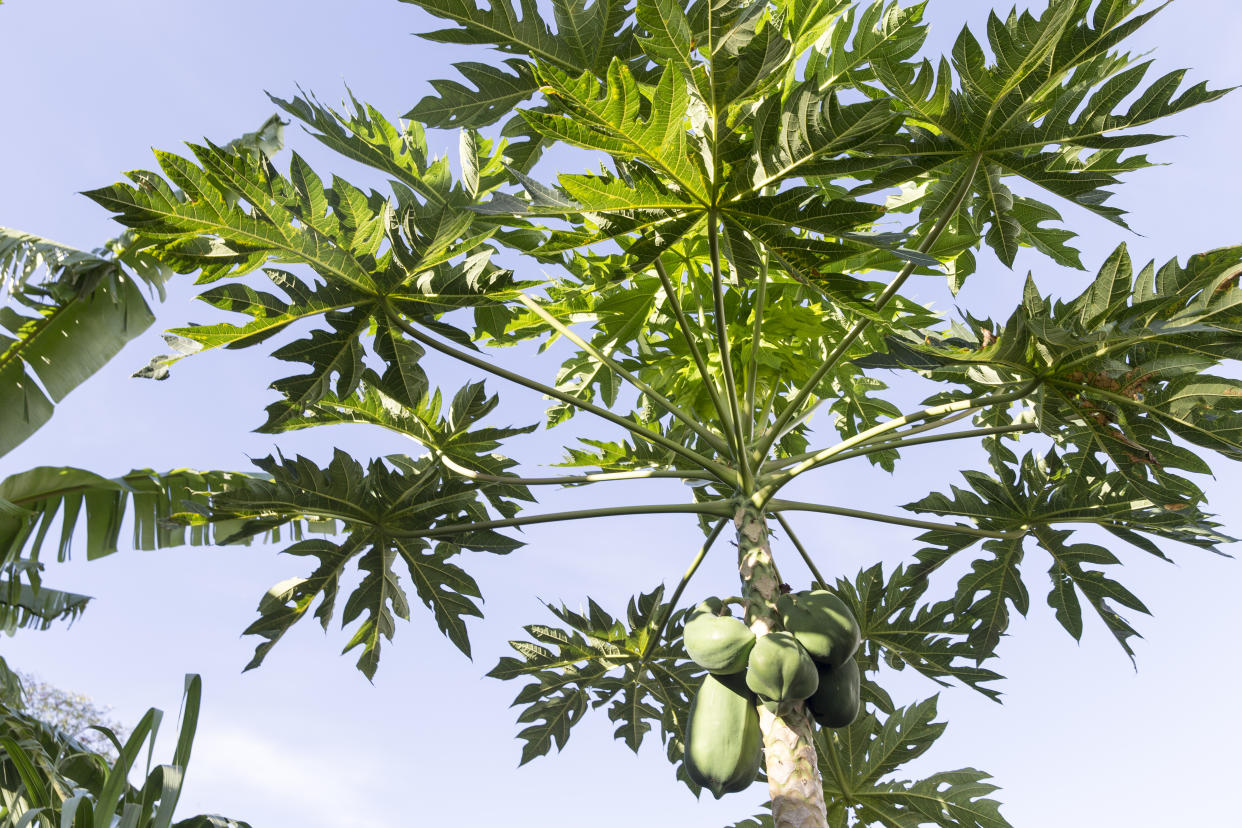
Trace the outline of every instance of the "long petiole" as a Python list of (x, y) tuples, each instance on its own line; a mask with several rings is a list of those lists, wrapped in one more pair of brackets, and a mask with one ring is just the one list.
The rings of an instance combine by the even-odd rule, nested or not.
[(599, 508), (559, 512), (478, 522), (447, 525), (424, 529), (406, 531), (391, 529), (386, 533), (393, 537), (413, 537), (432, 538), (479, 530), (518, 527), (553, 522), (559, 522), (592, 518), (654, 514), (704, 514), (726, 517), (733, 515), (734, 508), (724, 500), (703, 503), (685, 504), (657, 504)]
[(754, 302), (754, 320), (752, 332), (751, 355), (748, 366), (745, 399), (745, 405), (748, 421), (747, 442), (754, 440), (757, 420), (756, 403), (756, 385), (762, 339), (762, 329), (769, 269), (766, 254), (762, 259), (759, 279)]
[[(814, 469), (843, 460), (869, 455), (876, 452), (935, 442), (986, 436), (997, 434), (1030, 432), (1038, 429), (1034, 423), (1022, 423), (1002, 426), (979, 428), (914, 438), (907, 435), (928, 431), (927, 426), (908, 429), (885, 438), (869, 441), (854, 449), (835, 454), (815, 464)], [(825, 449), (775, 461), (771, 466), (769, 475), (779, 469), (822, 455)], [(933, 425), (938, 427), (950, 419), (957, 420), (960, 416), (936, 421)]]
[(1028, 395), (1043, 381), (1039, 377), (1013, 392), (963, 400), (932, 407), (897, 418), (862, 432), (832, 447), (814, 453), (783, 473), (772, 475), (756, 495), (760, 506), (782, 487), (795, 477), (850, 449), (871, 441), (878, 436), (917, 422), (993, 405), (1010, 403)]
[(649, 398), (670, 412), (672, 416), (686, 425), (723, 455), (728, 456), (730, 452), (727, 443), (649, 385), (621, 366), (614, 360), (589, 343), (532, 299), (524, 294), (519, 294), (517, 300), (550, 325), (559, 333), (628, 382)]
[(596, 472), (579, 475), (573, 475), (538, 477), (527, 477), (503, 475), (493, 475), (475, 471), (458, 463), (448, 456), (437, 452), (436, 457), (441, 463), (463, 477), (481, 482), (531, 486), (542, 485), (569, 485), (650, 478), (716, 480), (713, 476), (705, 473), (686, 470), (647, 469), (617, 472)]
[(821, 589), (828, 589), (828, 584), (814, 563), (809, 554), (792, 529), (790, 525), (783, 515), (778, 512), (775, 515), (777, 520), (782, 527), (810, 570), (816, 581)]
[(720, 396), (697, 342), (697, 337), (693, 334), (676, 290), (661, 261), (658, 257), (654, 262), (654, 266), (684, 339), (704, 385), (721, 421), (722, 428), (727, 432), (732, 429), (732, 422), (727, 409)]
[(895, 439), (890, 441), (869, 443), (860, 448), (838, 454), (833, 457), (818, 464), (814, 468), (820, 467), (844, 460), (868, 455), (882, 450), (899, 449), (916, 445), (1010, 433), (1025, 433), (1037, 430), (1038, 426), (1032, 423), (1010, 425), (966, 430), (906, 439)]
[[(780, 436), (788, 423), (799, 411), (807, 401), (821, 381), (837, 363), (846, 351), (870, 324), (871, 319), (861, 319), (852, 326), (837, 344), (817, 371), (785, 408), (765, 434), (759, 446), (759, 456), (766, 456), (772, 445)], [(964, 177), (957, 193), (917, 249), (922, 254), (931, 249), (955, 216), (962, 203), (971, 191), (973, 182), (982, 160), (982, 153), (977, 153), (970, 169)], [(872, 306), (878, 311), (887, 305), (913, 273), (917, 266), (913, 261), (908, 261), (897, 275), (875, 301)], [(810, 416), (808, 410), (802, 416)]]
[(647, 659), (654, 648), (661, 638), (669, 620), (674, 612), (684, 590), (728, 521), (726, 518), (719, 521), (709, 534), (695, 557), (679, 582), (668, 604), (668, 609), (662, 616), (658, 625), (647, 642), (642, 653), (642, 660)]
[(842, 516), (929, 530), (940, 530), (989, 539), (1015, 539), (1025, 536), (1026, 531), (999, 532), (974, 528), (961, 525), (927, 521), (821, 504), (773, 499), (764, 508), (771, 512), (792, 511), (807, 511)]
[(750, 491), (753, 482), (746, 442), (743, 437), (741, 415), (735, 377), (733, 373), (730, 346), (727, 329), (727, 323), (720, 258), (718, 219), (712, 215), (708, 225), (709, 253), (712, 272), (712, 282), (714, 309), (714, 321), (728, 405), (733, 422), (733, 435), (736, 451), (735, 458), (741, 474), (743, 490)]
[(541, 393), (609, 421), (643, 439), (668, 449), (715, 475), (716, 479), (730, 486), (736, 478), (736, 473), (731, 469), (662, 435), (645, 428), (608, 410), (572, 396), (552, 387), (495, 365), (483, 358), (440, 342), (415, 328), (397, 314), (393, 313), (389, 315), (394, 323), (413, 339), (433, 349), (479, 369)]
[[(946, 425), (968, 417), (973, 413), (973, 408), (964, 411), (907, 429), (897, 434), (883, 434), (866, 441), (861, 445), (865, 446), (873, 442), (886, 442), (898, 439), (903, 439), (910, 435), (940, 428)], [(789, 457), (776, 459), (764, 464), (764, 471), (768, 472), (787, 467), (818, 455), (825, 449), (818, 449)]]

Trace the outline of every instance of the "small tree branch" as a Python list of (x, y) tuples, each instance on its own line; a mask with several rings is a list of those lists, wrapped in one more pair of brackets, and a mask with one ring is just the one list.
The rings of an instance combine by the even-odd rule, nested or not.
[[(787, 423), (795, 416), (813, 393), (820, 382), (837, 363), (846, 351), (871, 323), (871, 319), (861, 319), (852, 326), (836, 345), (824, 362), (777, 418), (765, 434), (759, 446), (759, 457), (766, 456), (772, 445), (780, 436)], [(948, 204), (932, 228), (917, 248), (918, 252), (924, 253), (931, 249), (955, 216), (962, 203), (971, 191), (974, 178), (977, 173), (983, 157), (981, 153), (977, 153), (968, 172), (963, 178), (955, 196)], [(887, 305), (913, 273), (917, 266), (914, 262), (909, 261), (872, 304), (875, 309), (879, 310)], [(810, 416), (808, 410), (804, 416)]]
[(777, 520), (782, 527), (810, 570), (816, 581), (821, 589), (828, 589), (828, 583), (824, 578), (817, 568), (806, 549), (793, 531), (791, 526), (783, 515), (778, 512), (775, 515)]
[(771, 512), (792, 511), (807, 511), (862, 519), (929, 530), (940, 530), (989, 539), (1015, 539), (1025, 536), (1025, 531), (1002, 532), (979, 529), (967, 526), (914, 519), (822, 504), (774, 499), (767, 504), (766, 509)]
[(640, 438), (668, 449), (715, 475), (716, 479), (731, 486), (737, 477), (733, 470), (684, 446), (677, 442), (641, 426), (608, 410), (565, 393), (555, 388), (497, 366), (483, 358), (443, 343), (420, 331), (396, 313), (389, 313), (391, 320), (409, 336), (419, 342), (446, 355), (484, 371), (511, 381), (522, 386), (539, 392), (579, 409), (593, 414), (623, 428)]
[(671, 617), (684, 590), (727, 523), (727, 518), (722, 518), (711, 531), (679, 582), (669, 602), (667, 611), (663, 614), (659, 623), (648, 640), (642, 653), (642, 659), (646, 660), (663, 635), (666, 626)]
[(520, 302), (581, 349), (603, 364), (658, 404), (668, 410), (672, 416), (686, 425), (722, 454), (728, 456), (730, 452), (726, 442), (653, 388), (586, 341), (570, 328), (556, 318), (538, 303), (524, 294), (519, 294), (517, 298)]

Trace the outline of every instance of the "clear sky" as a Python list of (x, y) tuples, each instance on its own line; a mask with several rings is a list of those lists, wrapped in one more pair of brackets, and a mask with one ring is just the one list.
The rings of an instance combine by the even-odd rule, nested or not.
[[(475, 661), (462, 659), (417, 603), (384, 655), (374, 686), (337, 654), (349, 635), (304, 624), (287, 635), (260, 670), (241, 675), (254, 643), (239, 638), (264, 590), (304, 566), (263, 547), (125, 553), (51, 570), (47, 582), (98, 597), (74, 628), (0, 640), (9, 663), (114, 707), (131, 723), (151, 704), (175, 715), (184, 672), (204, 676), (204, 710), (181, 813), (220, 812), (266, 828), (396, 825), (539, 826), (726, 825), (754, 813), (767, 796), (760, 786), (719, 801), (692, 799), (652, 743), (636, 757), (614, 740), (602, 711), (575, 728), (566, 751), (516, 770), (520, 749), (510, 703), (519, 686), (482, 677), (525, 623), (550, 621), (537, 599), (579, 604), (588, 594), (616, 613), (632, 593), (678, 577), (701, 538), (689, 521), (671, 517), (648, 522), (531, 528), (528, 547), (506, 558), (475, 555), (467, 562), (487, 597), (486, 619), (471, 626)], [(204, 135), (220, 143), (255, 128), (274, 110), (262, 90), (289, 96), (299, 84), (333, 103), (349, 88), (394, 119), (410, 109), (455, 59), (488, 60), (483, 52), (430, 45), (409, 33), (436, 27), (416, 8), (390, 0), (316, 1), (9, 0), (0, 9), (0, 76), (6, 79), (0, 142), (0, 222), (89, 249), (118, 231), (105, 213), (76, 192), (110, 183), (124, 170), (154, 166), (149, 148), (175, 149)], [(1013, 825), (1076, 828), (1225, 824), (1236, 815), (1239, 674), (1235, 631), (1242, 626), (1238, 563), (1179, 547), (1174, 567), (1125, 548), (1122, 578), (1153, 610), (1155, 618), (1139, 618), (1138, 673), (1098, 622), (1089, 621), (1081, 646), (1059, 630), (1047, 605), (1043, 553), (1028, 553), (1031, 617), (1017, 620), (1002, 648), (1004, 706), (957, 686), (940, 694), (948, 732), (911, 774), (975, 766), (993, 773)], [(276, 369), (250, 353), (220, 352), (181, 363), (165, 384), (127, 378), (163, 345), (153, 328), (62, 404), (53, 422), (0, 462), (0, 477), (36, 465), (76, 465), (111, 476), (140, 467), (240, 468), (279, 447), (323, 458), (337, 443), (360, 457), (415, 449), (361, 428), (274, 437), (254, 434)], [(1242, 182), (1237, 146), (1242, 98), (1237, 94), (1166, 126), (1182, 136), (1150, 153), (1168, 165), (1133, 176), (1114, 201), (1131, 212), (1132, 235), (1066, 206), (1063, 214), (1083, 231), (1084, 260), (1092, 269), (1123, 239), (1139, 261), (1168, 259), (1242, 240), (1236, 201)], [(1134, 51), (1154, 50), (1158, 68), (1189, 67), (1191, 81), (1242, 84), (1242, 18), (1232, 0), (1179, 0), (1134, 39)], [(878, 557), (894, 565), (916, 551), (913, 532), (816, 517), (795, 522), (826, 568), (849, 574)], [(945, 486), (963, 454), (927, 448), (910, 456), (897, 478), (861, 467), (849, 482), (850, 505), (883, 509)], [(1049, 291), (1077, 291), (1084, 278), (1028, 257), (1012, 274), (988, 259), (963, 300), (1000, 314), (1013, 304), (1028, 265)], [(1242, 534), (1240, 469), (1220, 459), (1206, 490), (1232, 535)], [(979, 0), (932, 2), (933, 48), (942, 50), (966, 18), (977, 28), (990, 4)], [(286, 137), (318, 170), (370, 181), (292, 128)], [(179, 282), (159, 312), (160, 328), (205, 318)], [(723, 558), (696, 579), (691, 595), (733, 594), (736, 578)], [(938, 688), (914, 676), (885, 674), (903, 704), (932, 694)], [(539, 400), (497, 385), (518, 423), (538, 419)], [(557, 458), (559, 442), (537, 436), (516, 447), (522, 459)], [(594, 490), (555, 495), (556, 504), (584, 503)], [(803, 499), (825, 496), (812, 480), (803, 484)], [(456, 147), (456, 136), (436, 135), (440, 148)], [(440, 373), (450, 389), (461, 377)]]

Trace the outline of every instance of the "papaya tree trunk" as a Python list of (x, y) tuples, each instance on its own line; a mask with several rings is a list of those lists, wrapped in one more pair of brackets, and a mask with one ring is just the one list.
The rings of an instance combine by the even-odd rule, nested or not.
[[(759, 712), (775, 828), (827, 828), (826, 808), (813, 738), (813, 726), (803, 704), (790, 713), (779, 717), (761, 706)], [(767, 526), (761, 511), (748, 502), (738, 509), (734, 519), (737, 533), (742, 594), (747, 606), (747, 622), (758, 637), (781, 628), (775, 605), (780, 593), (780, 581), (771, 557)]]

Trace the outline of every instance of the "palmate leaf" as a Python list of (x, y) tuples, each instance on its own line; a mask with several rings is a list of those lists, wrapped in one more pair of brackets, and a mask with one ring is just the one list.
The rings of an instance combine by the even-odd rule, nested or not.
[(981, 659), (969, 640), (974, 624), (970, 617), (955, 610), (951, 601), (921, 603), (930, 582), (923, 571), (898, 566), (886, 580), (882, 564), (875, 565), (857, 574), (854, 580), (838, 579), (835, 592), (845, 602), (859, 622), (864, 643), (858, 657), (860, 665), (871, 671), (883, 663), (898, 669), (908, 666), (940, 684), (947, 686), (945, 679), (954, 679), (997, 701), (1000, 692), (985, 684), (1002, 679), (999, 674), (980, 665)]
[[(988, 227), (984, 240), (1004, 263), (1012, 265), (1019, 246), (1048, 246), (1031, 228), (1030, 201), (1024, 203), (1023, 216), (1014, 214), (1019, 205), (1004, 180), (1014, 176), (1120, 224), (1124, 211), (1104, 204), (1123, 173), (1151, 165), (1144, 155), (1123, 157), (1122, 153), (1161, 141), (1169, 136), (1130, 132), (1195, 105), (1217, 99), (1228, 90), (1209, 90), (1202, 83), (1178, 93), (1184, 72), (1172, 72), (1143, 87), (1147, 67), (1114, 47), (1159, 10), (1136, 15), (1136, 0), (1103, 0), (1091, 8), (1090, 0), (1063, 0), (1049, 4), (1041, 15), (1015, 11), (1003, 19), (992, 13), (987, 24), (987, 41), (996, 62), (988, 64), (983, 47), (969, 30), (964, 28), (954, 45), (951, 62), (942, 60), (938, 68), (926, 61), (916, 68), (881, 55), (873, 63), (877, 79), (895, 100), (911, 128), (910, 153), (902, 155), (890, 174), (881, 174), (865, 186), (875, 188), (917, 179), (970, 188), (970, 220), (975, 228)], [(1060, 260), (1071, 260), (1062, 230), (1054, 247)], [(924, 208), (921, 220), (926, 230), (936, 212)], [(968, 174), (960, 163), (966, 158), (975, 159)]]
[[(807, 74), (822, 90), (838, 85), (866, 85), (874, 88), (875, 62), (882, 61), (888, 67), (913, 60), (926, 40), (928, 26), (923, 21), (926, 2), (903, 5), (893, 1), (875, 0), (871, 3), (849, 4), (840, 18), (831, 22), (827, 41), (819, 45), (813, 45), (818, 38), (808, 39), (814, 30), (807, 27), (806, 17), (791, 18), (788, 25), (799, 27), (800, 41), (812, 45), (814, 50), (807, 67)], [(819, 9), (837, 13), (847, 4), (828, 1), (815, 4)], [(786, 15), (799, 13), (798, 5), (808, 5), (805, 1), (789, 7)]]
[[(536, 62), (542, 62), (574, 75), (590, 70), (602, 75), (613, 56), (631, 63), (631, 68), (646, 78), (646, 61), (635, 37), (631, 4), (622, 0), (552, 0), (553, 21), (546, 21), (534, 2), (503, 0), (482, 7), (473, 0), (402, 0), (461, 27), (425, 33), (421, 36), (439, 42), (491, 45), (514, 56), (505, 60), (506, 69), (468, 61), (453, 65), (474, 89), (453, 80), (432, 80), (436, 95), (424, 97), (406, 117), (417, 119), (432, 127), (485, 127), (511, 114), (518, 104), (538, 93), (540, 84), (534, 72)], [(520, 116), (510, 117), (502, 130), (509, 139), (525, 139), (509, 144), (505, 155), (513, 167), (528, 171), (538, 158), (544, 144)]]
[(529, 123), (547, 137), (590, 149), (603, 151), (619, 158), (640, 159), (656, 168), (683, 191), (682, 201), (687, 207), (710, 201), (706, 172), (694, 159), (700, 152), (685, 128), (690, 102), (689, 92), (682, 77), (672, 70), (665, 70), (649, 101), (642, 93), (631, 70), (615, 58), (608, 66), (607, 85), (601, 97), (598, 82), (591, 72), (575, 77), (550, 67), (540, 67), (540, 78), (549, 88), (549, 95), (568, 111), (564, 116), (535, 112), (523, 112)]
[(659, 619), (673, 608), (662, 602), (663, 586), (631, 600), (625, 618), (614, 618), (591, 599), (583, 613), (547, 604), (565, 628), (529, 624), (525, 629), (532, 639), (509, 642), (520, 657), (503, 657), (488, 675), (502, 680), (535, 679), (519, 692), (513, 705), (523, 707), (518, 723), (530, 725), (518, 734), (524, 742), (521, 764), (564, 746), (572, 728), (589, 708), (607, 707), (609, 718), (618, 725), (614, 735), (636, 752), (655, 727), (680, 778), (696, 792), (681, 766), (684, 734), (691, 699), (702, 677), (700, 668), (687, 658), (681, 640), (684, 611), (673, 616), (660, 642), (649, 644)]
[[(1146, 614), (1148, 610), (1136, 596), (1096, 567), (1118, 565), (1117, 555), (1095, 544), (1067, 543), (1072, 530), (1056, 528), (1055, 524), (1096, 524), (1143, 550), (1164, 556), (1150, 538), (1176, 540), (1214, 550), (1217, 544), (1231, 540), (1217, 531), (1217, 525), (1193, 505), (1157, 503), (1143, 497), (1120, 472), (1108, 472), (1100, 462), (1075, 456), (1062, 457), (1054, 451), (1042, 459), (1027, 453), (1016, 472), (1003, 466), (1001, 478), (974, 471), (963, 472), (970, 489), (952, 488), (952, 497), (936, 493), (905, 507), (914, 511), (969, 518), (979, 526), (1000, 531), (1027, 531), (1052, 558), (1052, 591), (1048, 599), (1060, 622), (1077, 640), (1083, 632), (1078, 594), (1086, 598), (1130, 657), (1134, 655), (1128, 639), (1137, 633), (1118, 613), (1113, 604)], [(980, 659), (991, 654), (1008, 625), (1010, 606), (1025, 614), (1029, 602), (1019, 569), (1024, 553), (1024, 539), (986, 541), (984, 547), (992, 556), (975, 561), (972, 571), (959, 582), (954, 611), (972, 619), (969, 639)], [(932, 540), (940, 546), (919, 553), (923, 568), (934, 568), (969, 544), (942, 536)]]
[[(467, 384), (456, 393), (447, 412), (443, 411), (443, 401), (439, 389), (430, 394), (419, 394), (416, 402), (404, 395), (405, 385), (397, 385), (368, 371), (353, 395), (342, 398), (334, 394), (327, 394), (301, 414), (283, 421), (279, 430), (291, 430), (313, 426), (350, 423), (362, 423), (379, 426), (411, 438), (429, 450), (434, 461), (444, 464), (446, 473), (504, 475), (516, 466), (516, 462), (496, 452), (504, 439), (532, 431), (535, 426), (471, 428), (500, 405), (498, 396), (487, 396), (483, 382)], [(482, 491), (490, 504), (505, 517), (512, 517), (517, 511), (514, 501), (533, 501), (529, 488), (519, 483), (493, 482)]]
[(828, 810), (828, 824), (834, 828), (853, 826), (883, 826), (887, 828), (912, 828), (929, 825), (951, 828), (1008, 828), (1009, 824), (999, 812), (999, 803), (986, 797), (998, 788), (986, 781), (989, 774), (970, 768), (938, 773), (914, 782), (889, 778), (900, 766), (925, 753), (944, 731), (945, 724), (934, 722), (937, 698), (931, 698), (883, 717), (868, 712), (860, 716), (850, 727), (832, 731), (817, 730), (816, 741)]
[(513, 487), (487, 492), (490, 485), (451, 474), (428, 456), (415, 460), (395, 455), (363, 466), (338, 448), (326, 469), (305, 458), (270, 457), (255, 462), (271, 479), (249, 479), (212, 497), (208, 520), (241, 521), (241, 527), (224, 542), (236, 541), (296, 520), (330, 521), (340, 526), (342, 540), (308, 539), (283, 550), (289, 554), (314, 558), (319, 562), (309, 577), (295, 577), (274, 585), (259, 603), (259, 617), (245, 632), (263, 637), (247, 669), (258, 666), (278, 640), (319, 601), (314, 613), (326, 629), (333, 617), (341, 578), (354, 559), (365, 574), (360, 586), (348, 597), (342, 612), (342, 625), (360, 620), (345, 650), (361, 647), (358, 666), (370, 679), (377, 669), (383, 638), (392, 639), (396, 617), (408, 618), (408, 601), (396, 568), (401, 564), (421, 601), (430, 609), (439, 628), (465, 655), (471, 652), (464, 617), (481, 616), (478, 585), (452, 559), (465, 549), (503, 554), (521, 546), (521, 542), (474, 524), (487, 519), (487, 501), (506, 503)]
[[(297, 322), (322, 317), (327, 325), (275, 350), (274, 357), (310, 366), (308, 371), (274, 382), (283, 399), (270, 406), (263, 430), (274, 431), (331, 392), (341, 398), (351, 394), (362, 376), (368, 338), (378, 356), (389, 361), (384, 380), (405, 384), (405, 395), (416, 402), (428, 384), (418, 364), (423, 349), (392, 329), (391, 317), (399, 313), (468, 346), (470, 335), (435, 318), (454, 308), (496, 306), (511, 288), (511, 274), (489, 263), (490, 248), (478, 249), (494, 230), (473, 226), (477, 215), (461, 206), (492, 187), (497, 163), (488, 142), (474, 141), (471, 153), (472, 196), (452, 183), (445, 160), (428, 164), (420, 133), (397, 134), (376, 112), (360, 107), (347, 119), (299, 98), (288, 107), (311, 120), (328, 144), (398, 175), (396, 204), (376, 192), (364, 193), (338, 177), (329, 186), (296, 154), (285, 179), (261, 156), (235, 155), (213, 146), (192, 147), (199, 164), (164, 153), (160, 159), (169, 182), (149, 173), (133, 173), (134, 186), (119, 184), (91, 195), (121, 213), (121, 220), (136, 226), (148, 253), (181, 272), (201, 271), (200, 282), (242, 275), (269, 261), (309, 266), (316, 276), (309, 279), (280, 268), (264, 270), (278, 294), (233, 279), (207, 288), (200, 297), (218, 309), (245, 314), (251, 320), (242, 326), (224, 323), (177, 328), (170, 332), (179, 354), (157, 357), (141, 374), (163, 379), (170, 364), (186, 354), (217, 347), (246, 347), (260, 342)], [(420, 200), (424, 192), (439, 197)]]
[[(409, 121), (402, 125), (393, 124), (380, 112), (350, 95), (347, 109), (342, 112), (325, 105), (313, 96), (305, 94), (286, 100), (271, 95), (273, 102), (305, 125), (311, 135), (338, 154), (384, 173), (437, 208), (463, 208), (501, 183), (500, 167), (484, 164), (486, 173), (473, 189), (455, 186), (447, 158), (430, 158), (422, 123), (432, 126), (448, 126), (422, 119)], [(491, 141), (482, 141), (479, 146), (488, 148), (485, 155), (498, 161), (503, 142), (493, 151)], [(455, 108), (459, 118), (465, 113), (461, 108)]]
[(1242, 248), (1224, 248), (1190, 257), (1184, 266), (1174, 260), (1157, 269), (1152, 263), (1136, 274), (1124, 245), (1112, 253), (1082, 294), (1063, 303), (1046, 300), (1028, 280), (1023, 303), (1003, 325), (971, 319), (971, 331), (960, 326), (943, 333), (890, 337), (886, 353), (854, 360), (860, 367), (910, 367), (932, 378), (970, 385), (972, 394), (1036, 377), (1042, 388), (1033, 394), (1035, 423), (1060, 446), (1068, 464), (1081, 465), (1098, 456), (1119, 473), (1138, 496), (1161, 504), (1193, 506), (1203, 499), (1199, 487), (1173, 470), (1205, 474), (1208, 468), (1199, 454), (1180, 444), (1182, 440), (1234, 459), (1242, 457), (1242, 382), (1208, 374), (1225, 360), (1242, 356), (1242, 290), (1235, 283), (1242, 266)]

